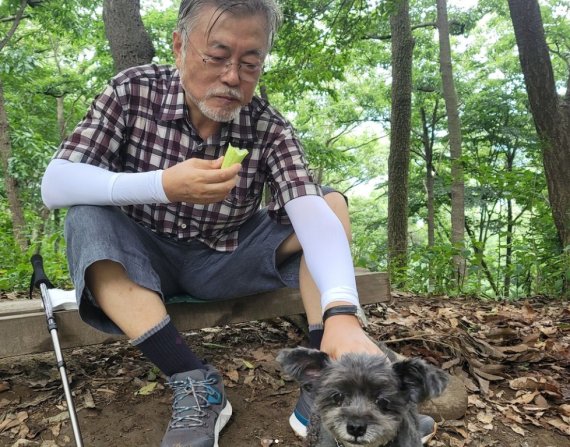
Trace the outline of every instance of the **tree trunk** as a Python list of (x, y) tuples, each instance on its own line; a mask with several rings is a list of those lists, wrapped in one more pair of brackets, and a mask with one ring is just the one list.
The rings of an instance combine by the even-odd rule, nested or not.
[(447, 114), (450, 150), (452, 183), (451, 190), (451, 224), (452, 228), (451, 241), (457, 252), (453, 259), (457, 286), (460, 291), (466, 275), (466, 262), (463, 255), (464, 241), (465, 212), (464, 207), (464, 185), (461, 140), (461, 124), (459, 115), (457, 94), (454, 83), (451, 56), (451, 50), (449, 34), (449, 26), (447, 12), (447, 0), (437, 0), (437, 20), (439, 35), (440, 67), (442, 78), (443, 93)]
[(538, 2), (534, 0), (510, 0), (508, 1), (519, 53), (519, 57), (529, 99), (530, 107), (541, 143), (543, 162), (549, 197), (554, 222), (563, 248), (570, 246), (570, 72), (567, 81), (567, 89), (564, 98), (558, 95)]
[(405, 270), (407, 266), (408, 208), (408, 183), (410, 152), (411, 122), (412, 65), (414, 41), (412, 34), (409, 13), (409, 0), (402, 0), (395, 14), (391, 16), (390, 21), (392, 37), (392, 79), (391, 96), (392, 100), (391, 113), (391, 127), (388, 181), (388, 252), (389, 270), (392, 275), (395, 286), (399, 286), (405, 278)]
[(28, 246), (28, 241), (25, 235), (25, 222), (23, 208), (19, 198), (18, 189), (16, 181), (11, 175), (9, 169), (9, 160), (12, 153), (12, 149), (9, 134), (9, 125), (4, 105), (3, 86), (0, 79), (0, 160), (2, 169), (4, 173), (4, 177), (5, 185), (8, 201), (10, 207), (14, 238), (24, 252)]
[[(510, 197), (507, 201), (507, 226), (506, 239), (507, 237), (506, 246), (505, 263), (504, 284), (503, 286), (504, 290), (503, 294), (505, 298), (509, 298), (513, 272), (512, 260), (513, 254), (513, 237), (515, 226), (515, 222), (513, 210), (513, 201)], [(506, 173), (512, 173), (514, 168), (514, 162), (517, 150), (516, 148), (509, 149), (506, 155)]]
[[(420, 110), (422, 123), (422, 143), (424, 150), (424, 157), (426, 165), (425, 182), (427, 201), (427, 222), (428, 246), (431, 250), (435, 245), (435, 205), (434, 180), (435, 170), (433, 162), (433, 151), (435, 132), (435, 127), (437, 120), (438, 101), (436, 99), (430, 123), (428, 123), (427, 113), (423, 105)], [(433, 257), (429, 257), (428, 290), (431, 294), (435, 287), (435, 278), (432, 272)]]
[(118, 72), (127, 68), (150, 63), (155, 54), (153, 44), (149, 36), (144, 27), (140, 13), (140, 0), (105, 0), (103, 7), (103, 16), (106, 36), (109, 42), (114, 63), (115, 72)]

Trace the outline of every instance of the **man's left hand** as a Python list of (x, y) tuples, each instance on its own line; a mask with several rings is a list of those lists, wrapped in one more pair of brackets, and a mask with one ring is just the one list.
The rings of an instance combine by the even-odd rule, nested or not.
[(378, 346), (364, 331), (356, 317), (351, 315), (336, 315), (328, 318), (325, 323), (323, 336), (321, 344), (321, 350), (328, 354), (333, 359), (337, 359), (344, 354), (352, 352), (357, 353), (365, 353), (375, 355), (382, 355), (384, 354)]

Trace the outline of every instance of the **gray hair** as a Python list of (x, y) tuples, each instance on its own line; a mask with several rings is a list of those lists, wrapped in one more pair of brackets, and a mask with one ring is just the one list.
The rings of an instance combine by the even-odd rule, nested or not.
[[(268, 41), (268, 50), (272, 47), (275, 35), (282, 21), (282, 13), (280, 8), (275, 0), (182, 0), (179, 10), (177, 26), (177, 30), (180, 34), (182, 38), (182, 45), (185, 47), (189, 34), (196, 25), (203, 8), (210, 6), (214, 7), (221, 15), (228, 12), (240, 17), (254, 15), (262, 15), (266, 18)], [(219, 16), (209, 26), (209, 32), (213, 28)]]

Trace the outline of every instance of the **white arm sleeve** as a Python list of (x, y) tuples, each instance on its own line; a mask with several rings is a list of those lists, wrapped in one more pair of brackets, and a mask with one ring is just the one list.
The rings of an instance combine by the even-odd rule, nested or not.
[(63, 208), (75, 205), (109, 205), (116, 206), (153, 203), (169, 203), (162, 185), (162, 170), (139, 173), (115, 173), (99, 167), (83, 163), (76, 163), (60, 159), (53, 159), (48, 166), (42, 180), (41, 191), (43, 202), (49, 209)]
[(302, 247), (308, 268), (321, 294), (321, 305), (323, 312), (327, 305), (334, 301), (345, 301), (357, 305), (359, 303), (354, 272), (354, 268), (348, 240), (341, 222), (327, 204), (323, 198), (311, 195), (299, 197), (285, 204), (285, 208)]

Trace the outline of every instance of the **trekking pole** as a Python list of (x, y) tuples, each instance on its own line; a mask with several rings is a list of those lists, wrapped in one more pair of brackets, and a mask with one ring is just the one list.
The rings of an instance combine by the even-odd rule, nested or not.
[(38, 287), (40, 290), (48, 327), (52, 339), (57, 365), (61, 378), (75, 440), (77, 447), (83, 447), (83, 443), (76, 412), (69, 384), (65, 366), (57, 332), (57, 325), (53, 313), (53, 309), (49, 293), (49, 288), (53, 288), (53, 286), (46, 276), (43, 267), (43, 260), (40, 254), (36, 254), (31, 257), (31, 261), (33, 268), (33, 274), (30, 287), (30, 297), (34, 287)]

